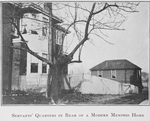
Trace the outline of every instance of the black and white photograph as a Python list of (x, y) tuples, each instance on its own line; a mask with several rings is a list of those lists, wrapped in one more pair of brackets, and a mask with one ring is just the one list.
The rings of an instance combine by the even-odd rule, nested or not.
[[(79, 120), (100, 120), (113, 117), (115, 121), (121, 118), (125, 121), (133, 117), (132, 121), (139, 120), (146, 121), (149, 116), (147, 111), (149, 106), (149, 34), (150, 22), (149, 17), (150, 3), (145, 1), (86, 1), (0, 1), (0, 20), (1, 52), (0, 56), (1, 62), (1, 107), (0, 111), (2, 116), (6, 119), (10, 118), (11, 121), (30, 120), (40, 120), (45, 121), (63, 118), (63, 120)], [(3, 116), (4, 113), (9, 116)], [(107, 112), (103, 109), (107, 108)]]
[(38, 1), (40, 2), (2, 2), (2, 83), (2, 105), (25, 105), (29, 104), (36, 105), (101, 105), (149, 105), (148, 92), (149, 70), (148, 66), (149, 36), (149, 6), (148, 2), (47, 2)]

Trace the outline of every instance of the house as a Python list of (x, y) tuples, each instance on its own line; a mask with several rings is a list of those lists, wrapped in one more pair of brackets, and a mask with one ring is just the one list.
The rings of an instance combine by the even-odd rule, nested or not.
[[(19, 28), (22, 35), (28, 44), (29, 48), (35, 52), (39, 55), (45, 58), (48, 58), (48, 48), (49, 28), (49, 18), (48, 7), (46, 3), (43, 3), (39, 5), (33, 3), (31, 4), (26, 3), (27, 5), (19, 11), (19, 15), (20, 19), (17, 21), (18, 23)], [(13, 53), (9, 54), (12, 56), (10, 60), (11, 66), (9, 66), (9, 70), (11, 70), (10, 74), (11, 76), (11, 89), (24, 89), (42, 86), (42, 87), (46, 87), (46, 85), (48, 70), (49, 69), (47, 64), (39, 60), (30, 54), (25, 51), (17, 49), (12, 49), (11, 52)], [(53, 15), (52, 18), (53, 25), (52, 30), (53, 39), (55, 48), (54, 51), (55, 55), (59, 53), (62, 42), (62, 40), (66, 31), (66, 29), (59, 25), (58, 24), (64, 21)], [(11, 38), (12, 45), (16, 47), (21, 47), (25, 46), (23, 45), (20, 37), (17, 37), (17, 34), (15, 27), (14, 29), (14, 33), (16, 33), (16, 37), (15, 38)], [(11, 34), (6, 31), (3, 33)], [(4, 5), (9, 3), (3, 3)], [(6, 54), (2, 55), (6, 57)], [(66, 68), (66, 74), (67, 72), (67, 66)], [(60, 51), (64, 52), (63, 49)], [(16, 3), (15, 6), (17, 6)]]
[(140, 93), (142, 90), (141, 73), (141, 68), (129, 61), (125, 59), (120, 59), (122, 60), (107, 60), (97, 65), (90, 69), (91, 71), (91, 75), (97, 76), (113, 80), (121, 83), (130, 84), (134, 85), (138, 87)]

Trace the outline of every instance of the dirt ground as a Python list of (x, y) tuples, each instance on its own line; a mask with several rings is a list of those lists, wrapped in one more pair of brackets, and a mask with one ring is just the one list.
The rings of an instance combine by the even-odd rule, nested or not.
[[(146, 90), (142, 90), (144, 91), (140, 94), (134, 94), (118, 95), (92, 95), (93, 94), (87, 95), (89, 94), (85, 95), (84, 96), (82, 100), (78, 100), (76, 102), (75, 98), (76, 99), (75, 97), (67, 102), (67, 104), (79, 104), (94, 105), (134, 105), (132, 104), (136, 105), (140, 104), (143, 101), (148, 99), (148, 91)], [(83, 97), (79, 98), (81, 99)], [(69, 96), (68, 97), (70, 100)]]
[(135, 105), (139, 104), (143, 101), (148, 99), (148, 93), (146, 92), (144, 92), (140, 94), (131, 94), (133, 95), (129, 94), (131, 95), (119, 96), (115, 98), (116, 97), (109, 99), (108, 99), (101, 101), (95, 102), (99, 104), (115, 105), (130, 105), (135, 104)]
[[(141, 103), (141, 102), (148, 99), (148, 90), (142, 90), (144, 91), (140, 94), (135, 94), (117, 95), (103, 95), (97, 94), (99, 95), (90, 94), (72, 93), (66, 94), (61, 101), (60, 104), (73, 105), (134, 105), (132, 104), (137, 105)], [(2, 99), (3, 105), (11, 105), (30, 104), (34, 105), (37, 104), (44, 105), (46, 104), (51, 105), (51, 99), (47, 98), (42, 94), (36, 93), (32, 94), (34, 93), (27, 94), (23, 93), (17, 93), (17, 95), (5, 96), (3, 96), (3, 101)]]
[(114, 104), (127, 104), (125, 105), (130, 104), (140, 104), (142, 101), (147, 100), (148, 100), (148, 92), (146, 91), (140, 94), (129, 95), (124, 97), (122, 97), (119, 99), (110, 100), (105, 102), (105, 103), (110, 104), (112, 104), (114, 101)]

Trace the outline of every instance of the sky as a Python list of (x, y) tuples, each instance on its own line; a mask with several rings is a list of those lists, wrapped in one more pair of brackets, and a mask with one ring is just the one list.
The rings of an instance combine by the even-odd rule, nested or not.
[[(126, 30), (120, 31), (108, 31), (104, 33), (109, 37), (107, 37), (107, 41), (108, 41), (114, 44), (114, 45), (109, 44), (99, 38), (96, 37), (91, 39), (95, 40), (93, 41), (94, 45), (89, 42), (86, 42), (82, 52), (81, 59), (83, 61), (82, 63), (72, 64), (69, 65), (69, 72), (72, 70), (76, 71), (87, 72), (89, 71), (89, 69), (106, 60), (122, 59), (126, 59), (133, 63), (142, 68), (142, 71), (147, 72), (149, 72), (149, 11), (149, 4), (146, 2), (141, 2), (137, 9), (139, 12), (134, 13), (129, 15), (127, 19), (123, 25), (123, 28)], [(66, 37), (70, 39), (72, 36), (71, 34), (70, 37)], [(76, 54), (74, 58), (76, 58)]]

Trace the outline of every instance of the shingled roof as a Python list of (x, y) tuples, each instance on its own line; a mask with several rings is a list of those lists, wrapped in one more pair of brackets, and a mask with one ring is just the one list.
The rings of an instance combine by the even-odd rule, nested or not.
[(142, 69), (136, 65), (125, 59), (121, 59), (123, 60), (107, 60), (97, 65), (90, 69), (91, 71), (104, 70), (121, 70), (124, 69), (122, 70), (127, 69)]

